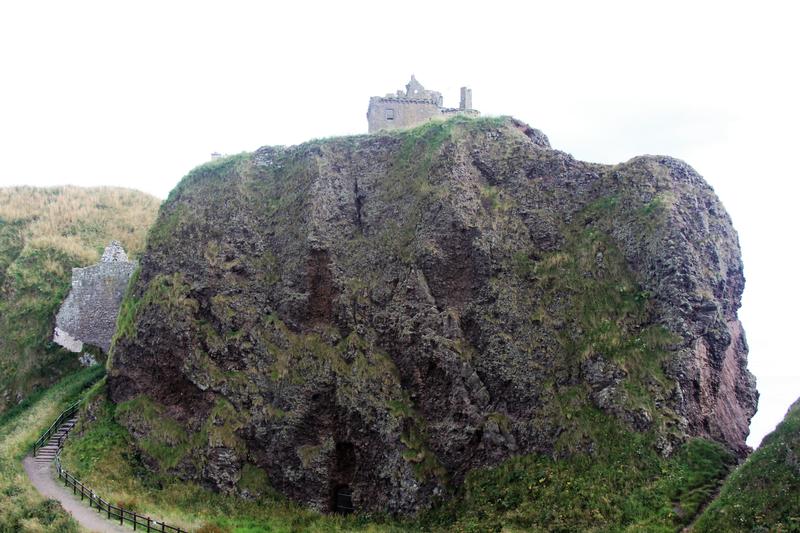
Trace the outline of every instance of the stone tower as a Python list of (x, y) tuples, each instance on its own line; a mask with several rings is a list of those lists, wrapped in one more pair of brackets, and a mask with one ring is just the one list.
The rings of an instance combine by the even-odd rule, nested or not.
[(472, 89), (465, 87), (461, 87), (460, 92), (460, 104), (459, 109), (463, 111), (472, 109)]

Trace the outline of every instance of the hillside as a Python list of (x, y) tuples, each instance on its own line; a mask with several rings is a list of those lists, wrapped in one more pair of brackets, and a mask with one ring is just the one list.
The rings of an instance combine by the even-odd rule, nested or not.
[[(746, 365), (747, 348), (737, 316), (744, 281), (736, 234), (724, 209), (709, 186), (685, 163), (663, 156), (643, 156), (615, 166), (584, 163), (551, 148), (544, 134), (510, 118), (470, 120), (461, 118), (396, 133), (315, 141), (291, 148), (266, 148), (207, 164), (192, 171), (168, 197), (149, 236), (139, 275), (121, 309), (108, 384), (114, 421), (129, 435), (150, 475), (196, 481), (226, 494), (251, 494), (252, 479), (268, 479), (270, 489), (321, 512), (353, 506), (359, 511), (412, 515), (433, 506), (432, 524), (488, 526), (496, 520), (524, 529), (562, 519), (562, 528), (605, 528), (653, 524), (668, 528), (687, 523), (730, 468), (731, 456), (747, 454), (745, 440), (758, 395)], [(444, 498), (456, 507), (436, 507)]]
[(49, 387), (27, 397), (25, 401), (0, 414), (0, 533), (34, 532), (77, 533), (81, 529), (55, 501), (43, 498), (31, 485), (23, 469), (22, 458), (30, 452), (30, 447), (47, 428), (62, 410), (79, 398), (84, 389), (103, 376), (103, 367), (96, 366), (71, 373)]
[(61, 187), (52, 188), (14, 187), (0, 189), (0, 412), (24, 399), (32, 391), (45, 388), (77, 367), (77, 356), (61, 349), (51, 341), (55, 314), (70, 288), (71, 268), (86, 266), (97, 261), (104, 247), (113, 239), (120, 240), (133, 256), (138, 256), (144, 248), (145, 236), (157, 213), (159, 202), (155, 197), (130, 189)]
[(773, 432), (766, 436), (759, 447), (730, 477), (722, 488), (719, 496), (704, 512), (693, 529), (694, 533), (724, 531), (755, 531), (788, 532), (800, 530), (800, 399), (791, 406), (784, 419)]

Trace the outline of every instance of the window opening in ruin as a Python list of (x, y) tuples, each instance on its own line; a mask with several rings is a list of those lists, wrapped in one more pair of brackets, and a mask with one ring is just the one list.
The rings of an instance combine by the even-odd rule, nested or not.
[(386, 109), (386, 120), (394, 120), (394, 110), (392, 109)]

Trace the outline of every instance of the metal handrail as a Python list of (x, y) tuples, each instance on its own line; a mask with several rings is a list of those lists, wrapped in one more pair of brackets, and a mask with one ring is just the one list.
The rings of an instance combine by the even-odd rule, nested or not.
[[(71, 428), (68, 428), (58, 439), (55, 460), (56, 470), (59, 480), (64, 480), (65, 487), (72, 487), (74, 496), (80, 495), (81, 500), (88, 499), (90, 508), (96, 508), (99, 514), (105, 512), (107, 519), (119, 520), (120, 525), (127, 523), (133, 526), (133, 530), (141, 529), (150, 533), (190, 533), (178, 527), (166, 524), (113, 504), (97, 495), (93, 490), (86, 486), (61, 466), (60, 456), (61, 450)], [(78, 400), (61, 413), (52, 424), (33, 445), (33, 456), (38, 452), (63, 425), (65, 421), (73, 417), (77, 412), (83, 400)]]
[(157, 521), (151, 518), (112, 504), (98, 495), (90, 488), (86, 486), (62, 467), (59, 455), (55, 461), (59, 480), (63, 479), (65, 487), (72, 487), (74, 496), (80, 496), (81, 500), (87, 499), (90, 508), (96, 508), (99, 513), (105, 513), (107, 519), (117, 521), (123, 526), (126, 522), (133, 526), (134, 532), (138, 528), (149, 533), (189, 533), (186, 530)]
[[(40, 437), (33, 445), (33, 456), (37, 456), (37, 451), (45, 445), (49, 441), (51, 436), (62, 426), (64, 421), (72, 417), (78, 410), (82, 401), (83, 400), (78, 400), (61, 413), (53, 423)], [(63, 440), (59, 439), (59, 449)]]

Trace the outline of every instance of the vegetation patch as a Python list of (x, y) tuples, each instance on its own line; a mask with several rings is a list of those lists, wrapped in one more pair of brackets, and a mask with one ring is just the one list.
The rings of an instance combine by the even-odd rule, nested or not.
[(197, 463), (201, 460), (201, 456), (190, 452), (198, 450), (208, 443), (208, 436), (205, 431), (197, 432), (190, 432), (183, 426), (166, 415), (162, 406), (143, 395), (135, 399), (117, 405), (114, 414), (115, 420), (126, 427), (133, 428), (143, 436), (137, 440), (137, 446), (150, 458), (156, 461), (159, 467), (165, 471), (175, 468), (184, 460), (188, 458), (192, 463)]
[(105, 246), (113, 239), (121, 241), (130, 256), (137, 257), (143, 251), (146, 231), (155, 217), (159, 202), (156, 198), (133, 190), (102, 187), (98, 188), (59, 187), (51, 188), (13, 187), (0, 189), (0, 390), (7, 394), (0, 402), (0, 412), (34, 391), (43, 389), (78, 367), (77, 357), (52, 342), (54, 318), (70, 287), (72, 268), (88, 266), (98, 261)]
[(487, 531), (530, 531), (534, 532), (569, 531), (630, 531), (673, 532), (691, 521), (702, 503), (712, 495), (731, 467), (734, 458), (718, 444), (699, 439), (691, 440), (670, 459), (664, 459), (653, 448), (652, 435), (632, 432), (609, 416), (596, 412), (595, 428), (598, 444), (592, 453), (577, 454), (558, 460), (539, 454), (515, 457), (496, 467), (476, 470), (469, 473), (462, 489), (455, 499), (419, 518), (420, 526), (434, 530), (482, 532)]
[(29, 396), (26, 401), (7, 411), (0, 418), (0, 532), (37, 531), (69, 533), (80, 531), (77, 525), (56, 502), (44, 499), (30, 484), (22, 465), (22, 458), (29, 453), (33, 444), (61, 412), (77, 399), (83, 390), (103, 375), (103, 367), (96, 366), (66, 376), (48, 389)]
[(719, 496), (703, 513), (695, 525), (693, 531), (699, 532), (732, 531), (775, 532), (789, 532), (800, 531), (800, 458), (800, 402), (795, 402), (788, 412), (785, 418), (740, 467), (735, 470), (722, 488)]
[[(270, 487), (267, 475), (253, 464), (244, 463), (238, 489), (242, 494), (227, 495), (211, 491), (193, 482), (183, 481), (165, 472), (154, 472), (145, 467), (142, 456), (135, 451), (134, 438), (118, 421), (123, 417), (140, 416), (153, 425), (165, 441), (179, 441), (172, 426), (158, 421), (157, 410), (147, 399), (116, 406), (105, 398), (105, 391), (100, 389), (92, 401), (91, 416), (85, 413), (67, 443), (62, 458), (65, 468), (111, 501), (135, 508), (140, 513), (158, 517), (192, 531), (223, 531), (239, 533), (252, 532), (337, 532), (354, 531), (398, 533), (409, 529), (369, 515), (344, 517), (321, 515), (286, 500)], [(224, 415), (229, 407), (217, 406), (218, 416)]]
[[(549, 327), (559, 321), (569, 326), (560, 328), (557, 339), (561, 348), (559, 364), (577, 374), (583, 362), (596, 357), (611, 363), (622, 372), (615, 408), (626, 411), (632, 416), (637, 413), (660, 431), (669, 432), (672, 420), (667, 409), (656, 408), (655, 401), (668, 395), (674, 385), (664, 374), (662, 365), (669, 356), (669, 348), (677, 341), (677, 337), (655, 321), (653, 306), (648, 292), (641, 288), (631, 273), (622, 254), (609, 235), (608, 216), (618, 208), (619, 200), (616, 196), (607, 196), (586, 207), (571, 225), (565, 228), (565, 245), (559, 251), (546, 254), (538, 258), (531, 252), (517, 252), (512, 256), (511, 271), (530, 286), (538, 302), (538, 309), (531, 318), (534, 322), (550, 321)], [(583, 379), (581, 385), (557, 387), (557, 420), (566, 421), (566, 427), (585, 433), (580, 421), (571, 420), (587, 405), (588, 386)], [(570, 446), (582, 442), (581, 435), (568, 435), (569, 431), (560, 438), (562, 443), (571, 442), (563, 451), (569, 453), (575, 450)]]
[[(664, 459), (653, 449), (653, 434), (632, 432), (610, 416), (594, 411), (595, 432), (601, 444), (590, 454), (578, 454), (559, 460), (536, 454), (513, 458), (496, 467), (472, 471), (451, 500), (413, 519), (399, 522), (375, 514), (344, 517), (320, 515), (287, 501), (270, 488), (267, 475), (253, 465), (245, 463), (239, 488), (250, 499), (214, 493), (195, 484), (144, 469), (141, 457), (133, 451), (131, 435), (115, 420), (114, 405), (107, 402), (100, 392), (91, 422), (83, 421), (69, 441), (64, 453), (64, 464), (80, 478), (115, 501), (132, 503), (140, 511), (191, 528), (213, 525), (232, 532), (261, 531), (363, 531), (380, 532), (419, 531), (654, 531), (673, 532), (690, 522), (706, 500), (712, 496), (732, 465), (733, 457), (718, 444), (700, 439), (690, 440), (669, 459)], [(416, 460), (423, 441), (408, 432), (409, 460)], [(413, 408), (406, 402), (397, 402), (393, 408), (397, 416), (413, 417)], [(299, 451), (313, 462), (314, 448)], [(174, 436), (170, 428), (161, 428), (168, 439)], [(145, 401), (137, 408), (149, 411)]]

